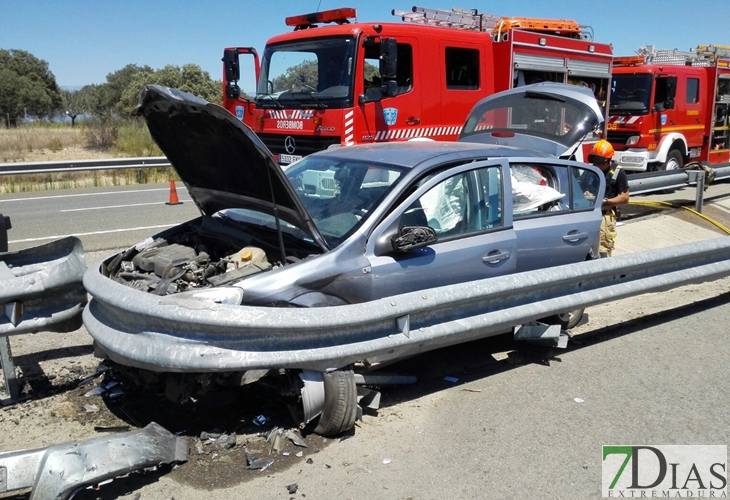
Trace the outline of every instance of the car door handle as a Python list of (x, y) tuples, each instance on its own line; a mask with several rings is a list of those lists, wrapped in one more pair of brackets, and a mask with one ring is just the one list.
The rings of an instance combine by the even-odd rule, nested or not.
[(409, 118), (405, 120), (405, 123), (409, 125), (417, 125), (420, 123), (420, 119), (413, 117), (409, 117)]
[(491, 252), (486, 256), (482, 258), (482, 262), (486, 264), (497, 264), (502, 261), (510, 258), (510, 251), (502, 251), (496, 250)]
[(579, 232), (575, 231), (577, 232), (571, 232), (567, 234), (562, 237), (563, 241), (571, 243), (575, 243), (584, 240), (588, 238), (588, 234), (586, 233)]

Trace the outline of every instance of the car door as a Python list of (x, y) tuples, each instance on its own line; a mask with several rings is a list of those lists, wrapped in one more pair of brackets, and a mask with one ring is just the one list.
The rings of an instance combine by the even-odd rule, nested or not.
[(510, 160), (510, 192), (512, 196), (513, 221), (517, 242), (517, 271), (521, 272), (583, 261), (591, 255), (592, 249), (598, 240), (601, 221), (600, 207), (595, 202), (603, 197), (603, 178), (595, 167), (577, 163), (547, 159), (534, 160)]
[[(373, 232), (368, 240), (366, 254), (371, 266), (373, 299), (418, 290), (475, 280), (512, 273), (516, 268), (516, 237), (511, 225), (511, 214), (505, 208), (505, 181), (506, 161), (478, 162), (460, 166), (420, 180), (416, 184), (414, 192), (395, 208)], [(435, 231), (439, 241), (427, 246), (406, 252), (397, 252), (390, 247), (390, 239), (402, 226), (428, 226)]]

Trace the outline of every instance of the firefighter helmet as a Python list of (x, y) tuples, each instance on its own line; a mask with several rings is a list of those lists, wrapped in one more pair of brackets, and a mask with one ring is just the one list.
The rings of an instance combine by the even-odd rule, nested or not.
[(603, 163), (603, 161), (612, 159), (614, 155), (614, 149), (610, 143), (604, 139), (601, 139), (593, 145), (590, 153), (588, 158), (590, 163), (596, 164), (597, 163)]

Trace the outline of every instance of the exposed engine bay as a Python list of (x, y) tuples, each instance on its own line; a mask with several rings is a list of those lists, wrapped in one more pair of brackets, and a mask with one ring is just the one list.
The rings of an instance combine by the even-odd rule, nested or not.
[[(157, 295), (167, 295), (204, 288), (231, 284), (257, 274), (281, 267), (280, 250), (276, 243), (276, 234), (252, 235), (245, 228), (217, 217), (204, 217), (163, 233), (115, 256), (106, 267), (109, 277), (130, 287)], [(286, 263), (290, 264), (313, 255), (313, 246), (286, 244)]]

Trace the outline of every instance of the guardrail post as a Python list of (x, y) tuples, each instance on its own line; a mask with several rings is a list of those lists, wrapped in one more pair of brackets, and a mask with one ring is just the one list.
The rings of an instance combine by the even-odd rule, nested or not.
[(6, 391), (9, 397), (4, 397), (0, 396), (0, 403), (3, 405), (13, 404), (19, 401), (19, 391), (15, 371), (15, 366), (13, 362), (11, 350), (10, 348), (9, 337), (6, 336), (0, 339), (0, 365), (2, 366), (3, 376)]
[(4, 216), (0, 213), (0, 252), (8, 252), (8, 241), (7, 230), (11, 228), (11, 225), (9, 216)]
[(696, 182), (696, 189), (695, 210), (700, 213), (702, 212), (703, 203), (704, 199), (705, 181), (706, 171), (687, 171), (689, 182)]

